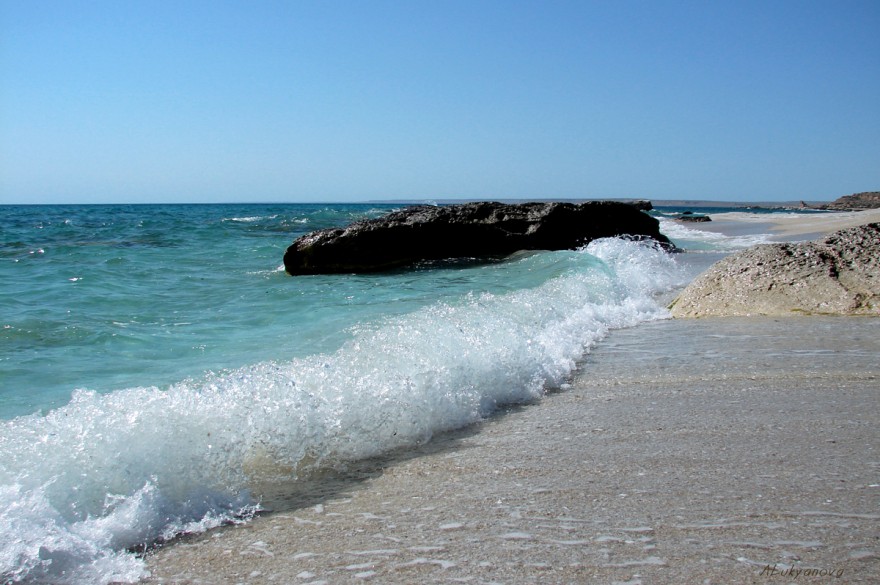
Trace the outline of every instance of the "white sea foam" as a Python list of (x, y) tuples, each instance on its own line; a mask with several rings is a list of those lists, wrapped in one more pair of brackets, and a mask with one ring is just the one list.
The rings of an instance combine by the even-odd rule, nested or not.
[(673, 257), (641, 243), (601, 239), (579, 253), (587, 261), (575, 270), (561, 270), (538, 287), (517, 289), (505, 294), (475, 294), (355, 328), (349, 341), (334, 353), (280, 362), (261, 363), (197, 380), (186, 380), (164, 391), (153, 388), (132, 388), (104, 394), (78, 390), (69, 404), (42, 417), (34, 415), (3, 422), (0, 432), (0, 569), (4, 580), (61, 583), (135, 582), (143, 572), (142, 562), (127, 550), (250, 515), (259, 505), (259, 485), (269, 477), (303, 478), (316, 470), (422, 443), (435, 433), (473, 423), (504, 404), (533, 402), (565, 381), (585, 352), (611, 328), (625, 327), (668, 315), (653, 299), (655, 294), (684, 283)]
[(726, 235), (721, 233), (698, 229), (667, 218), (659, 217), (660, 231), (679, 246), (691, 252), (709, 251), (714, 252), (729, 252), (749, 248), (755, 245), (773, 242), (772, 235), (767, 233), (740, 235)]
[(251, 223), (260, 221), (264, 221), (276, 219), (279, 215), (275, 214), (274, 215), (264, 216), (255, 216), (235, 217), (225, 218), (221, 221), (226, 221), (242, 223)]

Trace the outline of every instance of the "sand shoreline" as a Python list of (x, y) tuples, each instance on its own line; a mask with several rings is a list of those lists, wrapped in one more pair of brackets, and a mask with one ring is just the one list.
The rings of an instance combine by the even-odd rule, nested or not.
[(712, 222), (697, 224), (698, 229), (727, 233), (731, 228), (739, 230), (752, 228), (751, 233), (770, 232), (778, 241), (811, 240), (838, 230), (880, 221), (880, 209), (841, 212), (801, 213), (757, 214), (742, 212), (733, 212), (712, 214)]
[(759, 319), (669, 320), (614, 332), (590, 355), (570, 388), (434, 442), (409, 458), (389, 459), (306, 506), (269, 514), (242, 527), (226, 528), (167, 547), (150, 558), (151, 583), (338, 583), (372, 579), (381, 583), (772, 583), (768, 571), (794, 569), (841, 572), (844, 583), (873, 583), (880, 572), (880, 438), (877, 433), (880, 338), (876, 318), (825, 318), (781, 320)]
[[(195, 584), (344, 583), (352, 582), (405, 583), (768, 583), (794, 578), (808, 582), (875, 583), (880, 569), (880, 437), (877, 432), (880, 340), (880, 320), (868, 317), (814, 317), (677, 320), (662, 321), (613, 332), (586, 358), (572, 384), (535, 405), (519, 408), (442, 438), (406, 456), (363, 464), (354, 476), (295, 506), (258, 518), (245, 526), (220, 529), (161, 549), (148, 556), (149, 583)], [(819, 233), (840, 229), (826, 220)]]

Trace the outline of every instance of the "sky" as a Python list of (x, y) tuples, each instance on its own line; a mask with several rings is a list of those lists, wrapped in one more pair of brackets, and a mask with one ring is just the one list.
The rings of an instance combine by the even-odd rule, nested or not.
[(710, 1), (324, 0), (319, 1), (219, 0), (0, 0), (0, 203), (201, 202), (342, 202), (375, 200), (605, 198), (692, 199), (739, 201), (825, 201), (856, 192), (880, 189), (880, 0), (714, 0)]

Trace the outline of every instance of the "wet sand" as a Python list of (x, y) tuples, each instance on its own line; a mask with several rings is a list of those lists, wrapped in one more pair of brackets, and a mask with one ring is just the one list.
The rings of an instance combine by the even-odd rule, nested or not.
[(380, 583), (770, 583), (800, 575), (808, 582), (876, 583), (880, 572), (880, 380), (880, 320), (868, 318), (670, 320), (612, 333), (586, 360), (572, 385), (534, 405), (517, 408), (469, 429), (440, 438), (413, 454), (365, 464), (348, 479), (329, 485), (294, 508), (265, 515), (244, 526), (225, 528), (165, 548), (150, 557), (151, 583), (345, 583), (371, 579)]
[(223, 528), (164, 547), (149, 556), (150, 583), (209, 584), (330, 583), (559, 583), (678, 584), (806, 582), (811, 583), (877, 583), (880, 578), (880, 345), (880, 319), (852, 317), (667, 320), (613, 332), (584, 361), (572, 383), (535, 404), (511, 409), (478, 425), (440, 437), (420, 449), (357, 465), (346, 478), (320, 483), (294, 501), (269, 503), (276, 510), (243, 526)]

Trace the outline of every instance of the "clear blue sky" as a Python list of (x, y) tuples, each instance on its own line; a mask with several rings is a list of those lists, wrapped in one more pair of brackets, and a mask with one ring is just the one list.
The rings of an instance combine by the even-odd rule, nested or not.
[(0, 0), (0, 202), (351, 201), (372, 199), (641, 197), (658, 199), (821, 200), (880, 187), (880, 0), (532, 1), (498, 0), (326, 1)]

